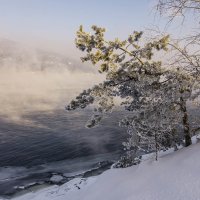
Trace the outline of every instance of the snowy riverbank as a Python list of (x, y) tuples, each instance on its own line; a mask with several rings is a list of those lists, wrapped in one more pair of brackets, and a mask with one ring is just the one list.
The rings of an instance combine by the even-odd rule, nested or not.
[(29, 193), (19, 197), (14, 198), (14, 200), (103, 200), (101, 199), (110, 200), (181, 200), (200, 200), (200, 171), (199, 173), (200, 165), (200, 161), (199, 157), (200, 153), (200, 142), (189, 147), (181, 149), (174, 153), (166, 153), (162, 154), (157, 162), (152, 158), (148, 158), (139, 165), (123, 169), (111, 169), (98, 176), (86, 178), (76, 178), (60, 186), (53, 186), (34, 192)]

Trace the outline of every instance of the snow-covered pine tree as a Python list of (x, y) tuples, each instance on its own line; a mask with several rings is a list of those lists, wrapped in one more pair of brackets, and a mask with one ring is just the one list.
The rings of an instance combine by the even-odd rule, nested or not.
[(132, 117), (127, 120), (122, 120), (121, 125), (126, 126), (130, 137), (128, 141), (124, 143), (128, 150), (134, 149), (134, 160), (138, 155), (139, 150), (144, 149), (157, 152), (162, 149), (170, 147), (176, 143), (177, 134), (175, 130), (180, 118), (180, 95), (186, 98), (185, 89), (183, 94), (179, 92), (181, 87), (185, 87), (185, 77), (177, 71), (172, 71), (162, 68), (161, 62), (153, 61), (154, 54), (158, 51), (163, 50), (167, 50), (169, 36), (165, 36), (158, 40), (149, 42), (142, 45), (142, 32), (135, 32), (129, 36), (127, 40), (121, 41), (118, 38), (113, 41), (106, 41), (104, 37), (105, 29), (94, 26), (92, 27), (94, 34), (86, 33), (81, 26), (77, 33), (76, 46), (81, 50), (86, 52), (86, 56), (81, 58), (84, 61), (90, 61), (95, 65), (99, 64), (99, 73), (106, 73), (106, 80), (90, 89), (84, 91), (65, 108), (68, 110), (73, 110), (79, 108), (84, 108), (91, 104), (95, 104), (94, 114), (86, 126), (92, 127), (98, 124), (101, 120), (104, 114), (112, 111), (113, 107), (117, 106), (114, 100), (117, 97), (121, 99), (121, 106), (132, 113)]
[[(190, 90), (188, 90), (188, 93), (184, 92), (184, 96), (180, 92), (180, 88), (184, 85), (188, 85), (188, 80), (179, 74), (169, 72), (165, 74), (165, 79), (156, 83), (155, 80), (149, 89), (140, 87), (140, 92), (143, 88), (142, 94), (143, 93), (139, 100), (135, 101), (129, 110), (133, 111), (133, 115), (125, 118), (120, 124), (121, 126), (126, 127), (130, 136), (124, 144), (127, 150), (131, 152), (128, 156), (130, 160), (132, 155), (142, 154), (140, 152), (156, 152), (156, 161), (158, 151), (167, 149), (171, 147), (175, 147), (176, 149), (176, 144), (180, 144), (183, 143), (184, 135), (181, 135), (177, 130), (178, 127), (180, 127), (181, 121), (184, 115), (182, 111), (180, 99), (184, 99), (184, 102), (190, 95)], [(141, 79), (139, 84), (142, 84)]]

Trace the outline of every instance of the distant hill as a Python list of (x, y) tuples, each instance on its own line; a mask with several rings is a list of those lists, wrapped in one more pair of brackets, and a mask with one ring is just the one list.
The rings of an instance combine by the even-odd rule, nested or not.
[(4, 67), (9, 68), (15, 67), (19, 70), (23, 68), (24, 69), (25, 68), (33, 70), (39, 70), (43, 71), (48, 70), (58, 70), (63, 71), (61, 70), (67, 69), (70, 71), (79, 71), (90, 72), (94, 71), (93, 69), (87, 66), (83, 65), (79, 62), (69, 58), (68, 57), (58, 53), (50, 52), (40, 49), (36, 49), (26, 46), (21, 45), (21, 44), (11, 40), (5, 39), (0, 38), (0, 68)]

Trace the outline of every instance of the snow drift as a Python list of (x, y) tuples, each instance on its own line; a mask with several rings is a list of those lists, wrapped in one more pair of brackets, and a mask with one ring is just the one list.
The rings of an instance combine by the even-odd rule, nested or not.
[(152, 158), (148, 158), (139, 165), (138, 165), (124, 169), (111, 169), (98, 176), (86, 179), (76, 178), (61, 186), (53, 186), (34, 192), (29, 193), (19, 197), (13, 198), (16, 200), (200, 200), (200, 161), (199, 157), (200, 151), (200, 143), (196, 144), (173, 153), (163, 153), (157, 162)]

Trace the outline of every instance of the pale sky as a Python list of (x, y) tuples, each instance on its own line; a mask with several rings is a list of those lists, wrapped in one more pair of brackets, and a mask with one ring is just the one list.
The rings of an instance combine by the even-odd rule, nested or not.
[(142, 30), (153, 25), (158, 25), (162, 30), (166, 23), (160, 16), (155, 17), (156, 11), (152, 8), (156, 0), (0, 0), (0, 37), (18, 41), (41, 47), (42, 49), (49, 48), (53, 51), (57, 52), (61, 52), (69, 56), (75, 57), (79, 54), (74, 45), (75, 34), (80, 24), (87, 28), (95, 24), (106, 28), (108, 38), (113, 38), (115, 37), (124, 38), (135, 30)]

